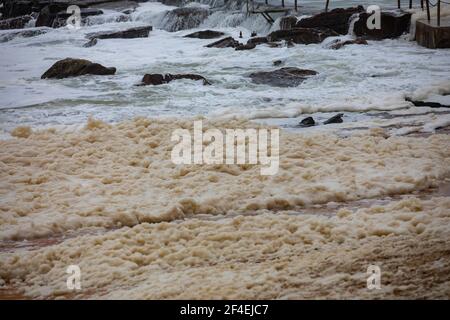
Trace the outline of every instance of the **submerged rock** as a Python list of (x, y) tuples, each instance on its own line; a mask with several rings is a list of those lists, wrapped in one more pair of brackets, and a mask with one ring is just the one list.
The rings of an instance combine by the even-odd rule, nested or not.
[(368, 45), (368, 43), (365, 39), (359, 38), (352, 40), (347, 40), (343, 41), (339, 39), (331, 44), (330, 49), (338, 50), (344, 46), (353, 44)]
[(446, 105), (436, 102), (430, 102), (417, 100), (413, 100), (410, 98), (405, 98), (406, 101), (411, 102), (414, 106), (418, 107), (422, 107), (439, 108), (450, 108), (450, 105)]
[(344, 114), (340, 113), (330, 118), (324, 122), (325, 126), (327, 124), (338, 123), (342, 123), (343, 121), (342, 117), (343, 117)]
[(247, 44), (254, 44), (258, 45), (260, 44), (267, 43), (268, 41), (267, 37), (252, 37), (254, 38), (250, 38), (247, 42)]
[(25, 38), (37, 36), (48, 32), (52, 29), (43, 27), (41, 28), (33, 28), (25, 29), (15, 32), (10, 32), (0, 35), (0, 43), (2, 42), (6, 42), (14, 39), (18, 37), (23, 37)]
[(188, 29), (196, 28), (207, 18), (209, 14), (209, 10), (204, 8), (194, 7), (181, 7), (167, 12), (162, 21), (162, 28), (167, 31), (172, 32)]
[(291, 67), (285, 67), (277, 70), (265, 72), (256, 72), (249, 75), (253, 82), (257, 84), (264, 84), (273, 86), (278, 87), (293, 87), (299, 85), (310, 76), (318, 74), (317, 72), (312, 70), (308, 70)]
[(124, 30), (120, 31), (116, 31), (92, 33), (91, 33), (86, 36), (90, 39), (96, 38), (99, 39), (126, 38), (124, 39), (137, 38), (141, 38), (148, 37), (149, 33), (152, 29), (152, 26), (144, 26), (142, 27), (137, 27)]
[(300, 121), (299, 125), (302, 127), (308, 127), (315, 126), (315, 120), (311, 117), (307, 117)]
[(269, 42), (274, 42), (284, 40), (290, 40), (298, 44), (307, 44), (318, 43), (322, 42), (326, 38), (332, 36), (340, 35), (334, 31), (330, 29), (324, 28), (296, 28), (291, 30), (278, 30), (273, 32), (269, 34), (267, 38)]
[(224, 35), (224, 33), (222, 32), (210, 30), (202, 30), (204, 31), (200, 31), (189, 34), (184, 36), (185, 37), (191, 38), (206, 39), (211, 39), (220, 37)]
[(54, 78), (59, 79), (84, 75), (88, 74), (97, 75), (111, 75), (115, 74), (116, 70), (114, 67), (108, 68), (96, 63), (83, 59), (79, 59), (67, 58), (57, 62), (50, 67), (41, 77), (41, 79)]
[(283, 64), (283, 61), (281, 60), (276, 60), (271, 63), (275, 66), (279, 66)]
[(231, 37), (226, 37), (210, 44), (206, 45), (206, 47), (211, 48), (225, 48), (230, 47), (235, 48), (241, 45), (241, 43), (233, 38)]
[(400, 36), (405, 33), (409, 32), (410, 23), (411, 19), (411, 13), (400, 11), (402, 12), (381, 12), (381, 29), (376, 29), (370, 30), (367, 26), (367, 20), (370, 14), (364, 12), (359, 15), (359, 20), (355, 22), (354, 27), (354, 32), (357, 36), (372, 40), (378, 40), (390, 38), (395, 38)]
[(86, 48), (95, 46), (97, 43), (98, 42), (96, 38), (93, 38), (91, 39), (86, 43), (82, 46)]
[(328, 28), (342, 35), (348, 33), (350, 22), (349, 24), (350, 17), (354, 14), (364, 12), (364, 8), (361, 6), (356, 7), (346, 8), (340, 8), (334, 9), (330, 11), (321, 13), (308, 18), (304, 18), (297, 22), (296, 27), (299, 28), (321, 28), (323, 27)]
[(195, 74), (164, 74), (166, 75), (158, 74), (145, 74), (142, 80), (142, 85), (159, 85), (168, 83), (174, 80), (183, 79), (188, 79), (196, 81), (201, 80), (203, 81), (203, 85), (210, 85), (211, 83), (204, 78), (205, 77)]
[(242, 44), (238, 45), (235, 49), (236, 51), (249, 50), (254, 49), (256, 46), (256, 44), (252, 43), (248, 43), (246, 44)]
[(16, 17), (3, 20), (0, 20), (0, 30), (13, 29), (20, 29), (24, 28), (27, 23), (33, 18), (29, 15), (25, 15), (25, 16)]

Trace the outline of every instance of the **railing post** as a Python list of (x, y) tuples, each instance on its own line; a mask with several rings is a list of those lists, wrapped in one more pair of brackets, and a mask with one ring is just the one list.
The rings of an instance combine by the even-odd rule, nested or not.
[(328, 12), (329, 4), (329, 0), (326, 0), (326, 3), (325, 12)]
[(437, 5), (437, 26), (440, 26), (440, 18), (441, 0), (438, 0)]
[(265, 0), (265, 4), (268, 5), (268, 0)]
[(283, 9), (285, 6), (285, 2), (286, 1), (282, 0), (282, 5)]
[(402, 8), (401, 7), (401, 0), (398, 0), (398, 9)]
[(412, 0), (409, 0), (409, 9), (412, 9)]
[(428, 22), (430, 22), (430, 18), (431, 20), (430, 15), (429, 0), (424, 0), (426, 1), (427, 17)]
[(297, 0), (295, 0), (295, 4), (294, 2), (295, 7), (295, 11), (298, 11)]
[(421, 6), (422, 12), (424, 9), (424, 5), (423, 0), (421, 0)]

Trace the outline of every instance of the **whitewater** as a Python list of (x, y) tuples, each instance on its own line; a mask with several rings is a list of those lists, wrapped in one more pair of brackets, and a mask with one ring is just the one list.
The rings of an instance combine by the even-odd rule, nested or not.
[[(272, 26), (259, 16), (245, 14), (245, 2), (203, 1), (186, 6), (211, 9), (210, 15), (194, 28), (170, 32), (181, 20), (171, 18), (170, 11), (177, 8), (157, 2), (142, 2), (129, 15), (110, 7), (100, 16), (89, 16), (80, 30), (41, 28), (42, 34), (32, 37), (17, 36), (17, 30), (0, 30), (0, 299), (448, 299), (450, 295), (450, 115), (449, 108), (416, 107), (405, 98), (450, 105), (450, 49), (432, 50), (418, 46), (408, 33), (396, 39), (368, 41), (368, 45), (349, 45), (337, 50), (329, 49), (335, 39), (352, 39), (352, 26), (348, 35), (328, 38), (319, 44), (272, 47), (262, 44), (249, 51), (204, 47), (217, 39), (206, 40), (183, 37), (198, 30), (216, 30), (245, 43), (254, 31), (262, 36), (280, 28), (280, 16)], [(280, 129), (278, 174), (261, 176), (261, 164), (175, 164), (171, 158), (173, 132), (179, 129), (191, 130), (198, 119), (203, 122), (203, 131), (234, 129)], [(85, 76), (61, 79), (41, 79), (41, 75), (54, 63), (67, 57), (87, 59), (118, 70), (115, 75)], [(319, 73), (295, 87), (275, 87), (252, 83), (249, 73), (276, 69), (282, 66), (314, 70)], [(89, 33), (153, 25), (148, 38), (126, 39), (100, 39), (94, 47), (84, 48)], [(160, 85), (139, 86), (145, 73), (200, 74), (212, 84), (184, 79)], [(382, 271), (381, 289), (368, 290), (367, 269), (375, 264)], [(81, 291), (67, 287), (67, 266), (77, 266), (81, 271)], [(300, 19), (323, 10), (324, 1), (301, 1)], [(331, 8), (372, 4), (368, 1), (331, 1)], [(312, 115), (319, 125), (307, 128), (299, 126), (300, 120)], [(341, 112), (344, 122), (325, 125), (321, 122)], [(377, 1), (385, 9), (395, 9), (396, 1)], [(416, 5), (413, 20), (425, 15)]]

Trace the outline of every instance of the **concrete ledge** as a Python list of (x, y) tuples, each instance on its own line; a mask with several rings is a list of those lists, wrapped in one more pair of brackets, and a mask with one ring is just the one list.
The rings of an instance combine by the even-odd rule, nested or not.
[(432, 19), (429, 23), (427, 20), (420, 20), (416, 21), (416, 33), (415, 35), (417, 43), (422, 46), (433, 49), (440, 48), (450, 48), (450, 19), (441, 19), (441, 24), (438, 28), (436, 19)]

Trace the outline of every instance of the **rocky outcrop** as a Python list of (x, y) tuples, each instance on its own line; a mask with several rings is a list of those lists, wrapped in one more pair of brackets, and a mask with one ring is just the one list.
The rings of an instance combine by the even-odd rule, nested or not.
[(336, 36), (339, 34), (334, 31), (330, 29), (324, 28), (297, 28), (290, 30), (278, 30), (271, 33), (267, 36), (268, 42), (274, 42), (284, 40), (290, 40), (295, 43), (300, 44), (307, 44), (318, 43), (322, 42), (326, 38), (332, 36)]
[(101, 65), (97, 63), (94, 63), (88, 60), (80, 59), (67, 58), (57, 62), (50, 67), (41, 77), (41, 79), (55, 78), (59, 79), (84, 75), (90, 74), (93, 75), (111, 75), (115, 74), (116, 70), (114, 67), (108, 68)]
[(354, 44), (364, 45), (368, 45), (368, 42), (364, 39), (360, 38), (356, 38), (358, 39), (346, 40), (344, 41), (339, 39), (333, 42), (329, 47), (331, 49), (337, 50), (343, 47), (344, 46)]
[(256, 72), (249, 75), (253, 82), (257, 84), (264, 84), (277, 87), (292, 87), (300, 85), (301, 83), (309, 77), (318, 73), (312, 70), (308, 70), (291, 67), (285, 67), (277, 70), (265, 72)]
[(87, 37), (90, 39), (96, 38), (97, 39), (104, 39), (123, 38), (127, 39), (134, 38), (141, 38), (148, 37), (149, 33), (152, 29), (152, 26), (145, 26), (141, 27), (137, 27), (124, 30), (120, 31), (103, 32), (93, 33), (88, 34)]
[(159, 85), (168, 83), (174, 80), (184, 79), (188, 79), (196, 81), (201, 80), (203, 81), (203, 85), (210, 85), (210, 82), (208, 81), (202, 76), (195, 74), (164, 74), (166, 75), (158, 74), (145, 74), (142, 80), (141, 86), (142, 85)]
[(252, 43), (248, 43), (246, 44), (242, 44), (238, 45), (235, 49), (237, 51), (250, 50), (255, 48), (256, 46), (256, 44)]
[(30, 15), (33, 11), (33, 1), (24, 1), (8, 0), (4, 0), (6, 1), (2, 1), (3, 5), (2, 12), (3, 16), (1, 17), (5, 19), (13, 18), (21, 16)]
[(411, 19), (411, 13), (405, 12), (381, 12), (381, 29), (376, 29), (370, 30), (367, 26), (367, 20), (370, 14), (364, 12), (359, 15), (359, 20), (355, 22), (354, 27), (354, 32), (357, 36), (372, 40), (378, 40), (390, 38), (395, 38), (400, 36), (405, 33), (409, 32), (410, 23)]
[(268, 41), (267, 37), (252, 37), (254, 38), (250, 38), (247, 42), (247, 44), (253, 44), (257, 45), (265, 43), (269, 42)]
[(224, 33), (222, 32), (210, 30), (205, 30), (196, 32), (183, 36), (186, 37), (190, 38), (207, 39), (211, 39), (220, 37), (224, 35)]
[(280, 30), (290, 30), (294, 28), (295, 28), (298, 19), (296, 18), (298, 17), (292, 16), (281, 17), (279, 24), (280, 26)]
[(32, 19), (32, 15), (26, 15), (24, 16), (16, 17), (3, 20), (0, 20), (0, 30), (11, 29), (19, 29), (24, 28), (27, 23)]
[(342, 123), (343, 121), (342, 117), (345, 115), (341, 113), (338, 114), (332, 117), (325, 121), (324, 122), (325, 126), (327, 124), (339, 123)]
[(299, 126), (304, 127), (308, 127), (315, 126), (315, 120), (311, 117), (307, 117), (300, 121)]
[(301, 28), (316, 28), (325, 27), (330, 29), (342, 35), (348, 33), (349, 27), (349, 23), (350, 17), (354, 14), (364, 12), (364, 8), (361, 6), (350, 8), (340, 8), (334, 9), (330, 11), (321, 13), (308, 18), (304, 18), (297, 22), (296, 27)]
[(450, 108), (450, 105), (447, 105), (436, 102), (432, 102), (417, 100), (412, 100), (412, 99), (407, 97), (405, 100), (412, 103), (412, 104), (417, 107), (421, 107), (440, 108)]
[(214, 42), (209, 44), (205, 46), (209, 48), (226, 48), (228, 47), (235, 48), (241, 45), (241, 43), (233, 38), (231, 37), (227, 37)]
[(40, 27), (44, 26), (51, 27), (53, 26), (53, 23), (58, 13), (66, 10), (68, 5), (66, 4), (53, 3), (48, 5), (41, 9), (37, 18), (35, 25), (36, 27)]
[(194, 7), (185, 7), (172, 10), (166, 13), (162, 20), (161, 24), (163, 29), (170, 32), (173, 32), (181, 30), (196, 28), (207, 18), (209, 14), (209, 10), (204, 8)]

